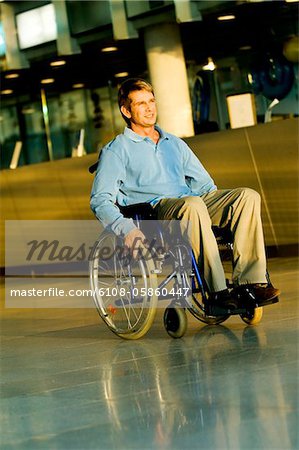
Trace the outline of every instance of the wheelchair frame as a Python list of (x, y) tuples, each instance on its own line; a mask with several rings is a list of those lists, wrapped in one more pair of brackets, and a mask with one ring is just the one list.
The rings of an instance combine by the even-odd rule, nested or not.
[[(158, 301), (165, 300), (171, 300), (164, 313), (164, 325), (168, 334), (175, 338), (181, 337), (185, 334), (187, 327), (187, 319), (186, 310), (190, 312), (195, 318), (207, 324), (220, 324), (233, 315), (239, 315), (244, 322), (249, 325), (257, 324), (261, 320), (263, 313), (263, 308), (257, 306), (249, 310), (245, 308), (232, 310), (209, 306), (208, 297), (208, 290), (192, 251), (188, 255), (192, 262), (191, 272), (187, 273), (184, 263), (187, 246), (177, 241), (168, 253), (158, 254), (154, 246), (150, 249), (141, 246), (138, 260), (133, 260), (130, 256), (123, 253), (123, 243), (112, 233), (105, 230), (94, 247), (93, 256), (90, 262), (90, 281), (94, 299), (99, 314), (111, 331), (125, 339), (139, 339), (149, 331), (155, 317)], [(156, 219), (153, 208), (148, 204), (139, 204), (126, 207), (119, 207), (125, 217), (133, 218), (137, 227), (143, 229), (143, 223), (150, 219)], [(158, 285), (158, 276), (162, 275), (166, 254), (172, 256), (172, 270)], [(173, 295), (159, 295), (162, 289), (167, 287), (171, 281), (174, 285)], [(108, 243), (111, 247), (110, 259), (103, 260), (103, 254), (107, 254)], [(163, 231), (158, 227), (157, 232), (161, 243), (164, 243)], [(178, 289), (182, 289), (182, 298), (177, 298)], [(233, 245), (227, 241), (225, 245), (231, 250)]]

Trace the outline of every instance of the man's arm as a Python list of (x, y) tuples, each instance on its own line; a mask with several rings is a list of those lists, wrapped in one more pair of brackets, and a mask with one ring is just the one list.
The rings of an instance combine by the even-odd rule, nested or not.
[(132, 250), (134, 259), (137, 257), (138, 248), (145, 239), (144, 235), (135, 225), (132, 219), (124, 218), (116, 204), (116, 197), (121, 181), (125, 175), (125, 168), (120, 158), (108, 149), (103, 149), (101, 155), (92, 189), (90, 205), (93, 211), (104, 227), (112, 230), (115, 234), (124, 238), (124, 245)]
[(136, 227), (132, 219), (124, 218), (116, 204), (116, 197), (122, 181), (125, 176), (125, 168), (123, 163), (119, 157), (109, 148), (106, 147), (102, 150), (95, 178), (93, 184), (91, 195), (90, 205), (93, 212), (103, 225), (104, 227), (112, 230), (117, 236), (124, 236)]

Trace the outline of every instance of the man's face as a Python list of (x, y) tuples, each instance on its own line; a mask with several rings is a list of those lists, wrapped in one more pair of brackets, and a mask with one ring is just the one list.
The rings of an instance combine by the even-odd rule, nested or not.
[(129, 95), (130, 105), (128, 110), (124, 106), (120, 109), (126, 117), (130, 119), (133, 124), (146, 128), (155, 125), (157, 117), (156, 104), (154, 96), (152, 93), (145, 90), (141, 90), (139, 91), (132, 91)]

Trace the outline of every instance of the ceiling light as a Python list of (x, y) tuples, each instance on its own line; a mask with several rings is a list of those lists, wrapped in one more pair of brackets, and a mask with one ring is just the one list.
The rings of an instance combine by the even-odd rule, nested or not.
[(117, 73), (114, 75), (116, 78), (120, 78), (128, 76), (130, 74), (127, 72), (121, 72)]
[(243, 51), (252, 49), (253, 48), (249, 45), (245, 45), (240, 47), (239, 46), (239, 50)]
[(236, 18), (235, 15), (230, 14), (232, 15), (227, 15), (219, 16), (218, 15), (217, 20), (221, 21), (225, 21), (232, 20)]
[(48, 79), (43, 79), (41, 80), (41, 84), (49, 84), (54, 83), (55, 80), (52, 78), (46, 78)]
[(82, 83), (75, 83), (77, 84), (73, 84), (72, 86), (74, 89), (83, 88), (85, 85)]
[(208, 63), (201, 68), (204, 70), (214, 71), (216, 68), (216, 66), (211, 57), (208, 57)]
[(13, 90), (9, 89), (4, 89), (6, 90), (2, 90), (1, 93), (1, 94), (6, 95), (12, 94), (13, 92)]
[(49, 66), (56, 67), (62, 66), (66, 64), (66, 61), (64, 60), (59, 60), (55, 61), (53, 61), (49, 64), (51, 65)]
[(105, 47), (100, 50), (103, 52), (113, 52), (118, 50), (119, 49), (115, 46), (108, 46), (110, 47)]
[(298, 2), (299, 0), (285, 0), (285, 2), (289, 3), (294, 2)]
[(7, 79), (14, 79), (19, 77), (19, 74), (17, 73), (9, 73), (11, 74), (6, 74), (5, 77)]

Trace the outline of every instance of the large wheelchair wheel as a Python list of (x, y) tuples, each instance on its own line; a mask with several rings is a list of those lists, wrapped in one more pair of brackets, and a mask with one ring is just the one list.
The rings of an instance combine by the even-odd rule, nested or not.
[(120, 239), (112, 233), (105, 231), (95, 245), (90, 263), (90, 281), (96, 307), (100, 316), (112, 332), (125, 339), (138, 339), (145, 335), (151, 327), (156, 313), (157, 297), (155, 291), (157, 287), (157, 277), (153, 260), (148, 250), (142, 247), (140, 257), (135, 260), (129, 255), (124, 255), (124, 248)]

